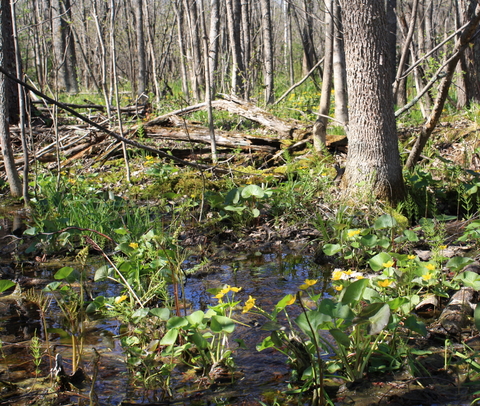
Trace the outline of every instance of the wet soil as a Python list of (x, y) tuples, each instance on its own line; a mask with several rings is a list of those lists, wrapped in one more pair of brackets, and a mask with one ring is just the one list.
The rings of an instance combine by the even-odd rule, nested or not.
[[(47, 351), (45, 343), (42, 348), (42, 362), (37, 372), (34, 367), (31, 346), (32, 337), (37, 336), (44, 340), (44, 329), (37, 307), (26, 300), (22, 292), (11, 291), (0, 295), (0, 405), (54, 404), (143, 405), (212, 405), (311, 404), (307, 395), (303, 401), (296, 396), (289, 397), (284, 391), (298, 387), (292, 382), (285, 356), (271, 350), (257, 352), (255, 346), (269, 333), (261, 328), (265, 321), (261, 316), (238, 314), (237, 318), (247, 326), (238, 325), (231, 340), (236, 366), (233, 379), (220, 380), (212, 386), (205, 385), (186, 370), (180, 370), (173, 380), (174, 398), (166, 398), (164, 391), (153, 388), (146, 389), (130, 374), (118, 337), (122, 329), (120, 321), (105, 319), (85, 319), (84, 362), (82, 366), (87, 378), (80, 385), (61, 390), (52, 380), (50, 372), (55, 364), (54, 354), (62, 354), (66, 376), (73, 374), (70, 363), (72, 356), (70, 341), (59, 334), (50, 334), (51, 351)], [(298, 227), (276, 229), (267, 223), (240, 238), (232, 235), (218, 235), (213, 238), (193, 232), (183, 234), (183, 243), (187, 246), (197, 246), (208, 241), (210, 263), (201, 272), (186, 279), (184, 286), (185, 298), (192, 310), (204, 309), (217, 303), (206, 290), (227, 284), (242, 287), (241, 298), (255, 297), (259, 306), (269, 310), (286, 294), (296, 292), (296, 287), (306, 279), (320, 279), (319, 289), (328, 294), (328, 283), (332, 265), (315, 257), (315, 231)], [(445, 341), (432, 340), (413, 340), (411, 345), (430, 352), (417, 358), (426, 369), (414, 376), (401, 370), (382, 374), (368, 374), (363, 381), (347, 386), (338, 378), (329, 379), (330, 393), (336, 405), (470, 405), (480, 388), (475, 374), (456, 366), (455, 357), (450, 357), (445, 369)], [(41, 288), (53, 280), (53, 274), (69, 260), (61, 257), (47, 262), (16, 260), (14, 253), (22, 250), (14, 231), (19, 228), (10, 212), (2, 220), (0, 251), (2, 255), (1, 278), (16, 280), (23, 289)], [(53, 299), (48, 310), (47, 322), (50, 327), (61, 327), (60, 311)], [(116, 287), (105, 284), (95, 284), (93, 295), (101, 291), (114, 291)], [(471, 341), (473, 361), (480, 361), (480, 346), (475, 350), (475, 341)], [(92, 262), (91, 278), (97, 267), (103, 265), (101, 260)], [(241, 338), (245, 343), (246, 349), (236, 345), (235, 338)]]

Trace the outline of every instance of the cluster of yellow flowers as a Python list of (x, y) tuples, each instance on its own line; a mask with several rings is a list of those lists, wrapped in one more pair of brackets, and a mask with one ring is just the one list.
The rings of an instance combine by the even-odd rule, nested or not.
[(362, 273), (361, 272), (353, 271), (350, 269), (346, 271), (336, 269), (332, 272), (332, 277), (330, 278), (334, 281), (342, 280), (359, 279), (363, 279), (364, 277)]
[(255, 303), (256, 299), (249, 295), (249, 299), (245, 302), (245, 305), (242, 311), (242, 313), (246, 313), (250, 311), (255, 305)]
[(304, 290), (305, 290), (314, 285), (319, 281), (317, 280), (306, 279), (303, 284), (299, 286), (299, 289)]
[(133, 242), (129, 244), (129, 248), (130, 247), (134, 249), (137, 249), (139, 246), (139, 244), (134, 242)]
[(335, 290), (339, 292), (343, 290), (344, 286), (344, 283), (338, 281), (349, 281), (353, 279), (358, 280), (363, 279), (364, 275), (360, 272), (354, 271), (350, 269), (346, 271), (344, 271), (340, 269), (335, 269), (332, 273), (332, 274), (331, 278), (334, 283), (333, 286)]
[(241, 289), (242, 288), (234, 287), (229, 286), (231, 285), (227, 285), (223, 288), (222, 288), (218, 294), (214, 296), (214, 297), (220, 301), (221, 301), (224, 296), (231, 291), (238, 293)]
[(357, 229), (355, 230), (349, 230), (347, 234), (348, 238), (351, 238), (356, 236), (360, 234), (361, 232), (361, 230)]

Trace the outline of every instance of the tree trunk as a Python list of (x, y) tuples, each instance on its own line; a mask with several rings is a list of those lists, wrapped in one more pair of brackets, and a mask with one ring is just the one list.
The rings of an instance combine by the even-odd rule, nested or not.
[(216, 89), (216, 84), (218, 64), (218, 60), (220, 28), (220, 7), (219, 0), (210, 0), (210, 22), (209, 45), (209, 51), (208, 55), (209, 65), (210, 85), (213, 99), (215, 97)]
[(143, 13), (143, 0), (135, 0), (134, 3), (135, 19), (135, 23), (137, 39), (137, 59), (138, 63), (137, 84), (137, 96), (141, 98), (140, 103), (143, 104), (147, 97), (146, 93), (147, 81), (147, 76), (145, 42), (144, 30)]
[(275, 98), (274, 91), (274, 64), (272, 30), (270, 7), (270, 0), (260, 0), (260, 4), (262, 17), (263, 47), (264, 76), (265, 96), (265, 104), (272, 104)]
[[(4, 66), (11, 74), (16, 75), (15, 51), (11, 15), (11, 9), (9, 0), (0, 0), (2, 3), (3, 15), (1, 21), (1, 34), (3, 37), (3, 47), (4, 57), (2, 66)], [(10, 124), (18, 123), (19, 117), (19, 100), (17, 84), (7, 79), (5, 82), (5, 89), (7, 101), (7, 117)]]
[(184, 0), (184, 4), (188, 26), (188, 31), (189, 45), (187, 49), (189, 53), (190, 80), (194, 98), (199, 102), (202, 98), (202, 93), (205, 85), (204, 80), (204, 71), (202, 63), (202, 50), (200, 38), (200, 24), (196, 0)]
[(313, 142), (315, 151), (320, 152), (324, 147), (326, 140), (326, 131), (328, 123), (328, 116), (330, 108), (330, 104), (333, 72), (332, 68), (333, 52), (333, 39), (334, 31), (333, 16), (332, 14), (335, 0), (329, 0), (325, 2), (325, 49), (321, 96), (319, 110), (320, 115), (313, 126)]
[[(240, 40), (242, 53), (242, 62), (245, 72), (251, 72), (252, 43), (251, 32), (251, 17), (252, 3), (248, 0), (240, 0), (241, 2), (240, 6), (241, 20), (241, 30)], [(247, 100), (249, 100), (252, 83), (252, 81), (244, 81), (244, 95), (243, 97)]]
[[(461, 79), (464, 83), (463, 92), (459, 91), (457, 105), (460, 108), (468, 106), (473, 102), (476, 103), (480, 103), (480, 36), (476, 35), (472, 40), (471, 45), (465, 49), (460, 61), (461, 71), (460, 73)], [(476, 2), (472, 0), (459, 0), (458, 5), (459, 6), (460, 18), (459, 25), (461, 26), (467, 22), (474, 15)]]
[(394, 203), (403, 200), (405, 191), (399, 154), (393, 101), (391, 68), (387, 37), (386, 13), (383, 2), (376, 0), (351, 0), (343, 2), (342, 13), (344, 27), (349, 101), (349, 146), (345, 171), (341, 184), (347, 195), (361, 201), (374, 196)]
[(288, 66), (288, 70), (290, 86), (293, 86), (295, 82), (294, 61), (293, 58), (292, 33), (291, 14), (291, 3), (287, 1), (283, 4), (284, 9), (285, 29), (285, 41), (284, 62), (285, 66)]
[(245, 78), (245, 68), (243, 63), (240, 33), (241, 9), (239, 0), (226, 0), (228, 26), (228, 30), (232, 60), (231, 78), (232, 82), (232, 93), (240, 97), (244, 97), (245, 93), (245, 86), (244, 82)]
[(187, 57), (185, 41), (184, 36), (185, 29), (184, 16), (183, 10), (181, 2), (173, 1), (175, 12), (177, 16), (178, 39), (178, 43), (180, 55), (180, 64), (182, 83), (182, 91), (185, 97), (188, 101), (189, 97), (189, 89), (187, 69)]
[[(15, 197), (22, 197), (22, 184), (15, 165), (10, 139), (8, 119), (8, 107), (9, 103), (7, 95), (7, 78), (2, 74), (0, 74), (0, 141), (6, 174), (10, 189), (11, 195)], [(0, 37), (0, 66), (4, 67), (7, 56), (5, 42), (6, 26), (11, 26), (11, 17), (9, 0), (0, 0), (0, 21), (3, 28)]]
[(335, 95), (335, 118), (346, 126), (348, 123), (348, 96), (346, 78), (345, 53), (343, 35), (343, 28), (341, 18), (341, 9), (338, 0), (335, 0), (334, 9), (334, 22), (333, 55), (333, 76)]
[(52, 25), (53, 45), (55, 56), (55, 64), (58, 74), (58, 85), (60, 89), (70, 93), (78, 93), (77, 68), (77, 63), (76, 59), (73, 35), (71, 31), (71, 9), (70, 0), (52, 0)]
[(390, 65), (392, 69), (392, 77), (395, 77), (396, 73), (396, 59), (397, 33), (397, 18), (396, 14), (397, 0), (386, 0), (386, 10), (387, 26), (388, 34), (387, 38), (389, 51), (389, 56), (391, 59)]

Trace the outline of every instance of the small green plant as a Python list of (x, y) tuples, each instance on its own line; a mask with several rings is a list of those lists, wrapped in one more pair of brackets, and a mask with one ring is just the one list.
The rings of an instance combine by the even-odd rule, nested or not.
[[(54, 276), (56, 281), (49, 284), (44, 288), (44, 292), (54, 295), (56, 303), (60, 308), (63, 315), (62, 327), (56, 328), (48, 328), (47, 333), (56, 333), (63, 337), (70, 338), (72, 346), (72, 368), (75, 372), (81, 364), (83, 353), (83, 345), (85, 336), (86, 306), (86, 293), (84, 287), (85, 280), (86, 280), (84, 272), (79, 272), (71, 267), (63, 267), (56, 272)], [(79, 288), (78, 290), (73, 286), (78, 283)]]
[(30, 344), (30, 352), (33, 358), (33, 362), (35, 366), (35, 374), (37, 378), (40, 373), (41, 373), (40, 368), (40, 367), (42, 360), (42, 350), (40, 341), (36, 334), (36, 330), (32, 339), (31, 337)]
[[(388, 290), (395, 282), (388, 273), (369, 280), (361, 272), (336, 270), (332, 275), (332, 283), (335, 296), (327, 299), (312, 291), (317, 281), (307, 279), (295, 295), (289, 294), (279, 301), (272, 312), (268, 312), (256, 306), (253, 297), (246, 302), (245, 310), (263, 315), (268, 321), (263, 328), (272, 332), (257, 347), (259, 351), (269, 348), (274, 348), (288, 356), (296, 379), (303, 382), (300, 393), (313, 389), (315, 402), (323, 405), (328, 399), (324, 389), (325, 373), (331, 374), (340, 373), (345, 380), (354, 382), (361, 379), (371, 366), (376, 369), (376, 363), (370, 361), (376, 357), (387, 357), (393, 366), (401, 367), (402, 361), (393, 362), (398, 358), (406, 356), (404, 351), (393, 351), (400, 341), (397, 331), (399, 327), (422, 334), (426, 334), (425, 326), (406, 310), (413, 308), (410, 299), (397, 296)], [(296, 303), (300, 306), (301, 314), (292, 321), (288, 313), (288, 307)], [(279, 316), (281, 312), (286, 318), (290, 327), (286, 329), (279, 324)], [(386, 269), (392, 267), (395, 263), (391, 260), (381, 266)], [(315, 303), (315, 306), (307, 307), (304, 295), (309, 294), (309, 303)], [(381, 260), (377, 257), (374, 262)]]
[[(229, 335), (234, 332), (236, 322), (232, 318), (232, 311), (241, 301), (235, 301), (234, 295), (242, 289), (228, 286), (219, 289), (213, 289), (209, 290), (219, 302), (216, 306), (211, 306), (206, 312), (199, 310), (183, 317), (175, 316), (169, 319), (166, 324), (167, 332), (159, 343), (168, 347), (163, 351), (164, 356), (181, 356), (182, 361), (195, 369), (200, 370), (203, 376), (208, 376), (212, 382), (223, 368), (230, 372), (235, 368), (229, 341)], [(178, 341), (184, 345), (176, 345)]]
[(222, 219), (230, 219), (236, 223), (247, 223), (260, 216), (261, 210), (275, 191), (275, 190), (252, 184), (245, 186), (232, 189), (224, 196), (218, 193), (207, 193), (204, 198), (212, 210), (218, 210)]

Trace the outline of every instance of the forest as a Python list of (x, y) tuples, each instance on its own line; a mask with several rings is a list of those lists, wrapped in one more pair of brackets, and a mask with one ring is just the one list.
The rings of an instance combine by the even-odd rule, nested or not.
[(417, 405), (475, 405), (480, 398), (480, 214), (480, 0), (0, 0), (0, 405)]

